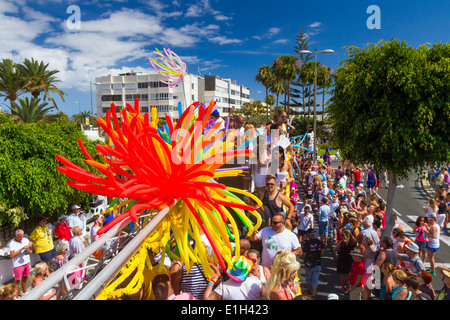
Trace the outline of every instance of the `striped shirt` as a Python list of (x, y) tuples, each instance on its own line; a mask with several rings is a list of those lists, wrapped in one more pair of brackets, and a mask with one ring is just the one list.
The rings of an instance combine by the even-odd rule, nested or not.
[(204, 274), (202, 265), (198, 264), (194, 264), (190, 272), (188, 274), (184, 264), (182, 268), (181, 293), (182, 292), (190, 293), (198, 299), (203, 301), (203, 295), (205, 291), (208, 284), (208, 280)]

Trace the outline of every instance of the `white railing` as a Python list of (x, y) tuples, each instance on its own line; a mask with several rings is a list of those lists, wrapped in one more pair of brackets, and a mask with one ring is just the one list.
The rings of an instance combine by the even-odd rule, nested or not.
[[(74, 296), (72, 300), (92, 300), (103, 290), (132, 256), (136, 253), (144, 241), (167, 214), (176, 201), (174, 200), (171, 204), (153, 216), (152, 220), (142, 229), (135, 236), (114, 258), (103, 262), (102, 270), (85, 284), (80, 283), (76, 288), (81, 289)], [(130, 223), (130, 219), (127, 218), (102, 235), (99, 239), (90, 244), (84, 251), (74, 257), (28, 293), (20, 300), (37, 300), (50, 289), (57, 286), (62, 280), (68, 285), (68, 275), (81, 270), (85, 270), (98, 267), (98, 260), (91, 258), (92, 254), (98, 250), (107, 243), (117, 239), (116, 235)], [(78, 268), (83, 262), (85, 267)], [(88, 264), (90, 260), (94, 264)]]

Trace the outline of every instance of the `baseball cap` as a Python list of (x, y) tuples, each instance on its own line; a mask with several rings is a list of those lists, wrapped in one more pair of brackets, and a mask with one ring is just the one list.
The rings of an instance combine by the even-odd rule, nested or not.
[(73, 205), (72, 208), (73, 209), (78, 209), (81, 207), (77, 205)]
[(331, 293), (331, 294), (328, 295), (327, 300), (339, 300), (339, 296), (336, 294)]
[(408, 243), (405, 247), (410, 250), (416, 253), (420, 252), (419, 251), (419, 248), (415, 243), (411, 242), (412, 243)]
[(62, 215), (58, 217), (58, 221), (62, 220), (63, 219), (64, 219), (68, 217), (66, 215)]

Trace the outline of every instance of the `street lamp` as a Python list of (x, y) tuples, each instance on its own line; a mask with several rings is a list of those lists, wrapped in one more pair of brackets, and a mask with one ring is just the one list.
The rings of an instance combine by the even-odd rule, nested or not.
[(334, 53), (334, 50), (330, 49), (328, 49), (318, 52), (316, 48), (314, 53), (308, 50), (303, 50), (299, 51), (299, 54), (314, 54), (315, 56), (315, 61), (314, 82), (314, 130), (313, 159), (314, 163), (317, 159), (316, 148), (316, 104), (317, 84), (317, 54), (321, 54)]

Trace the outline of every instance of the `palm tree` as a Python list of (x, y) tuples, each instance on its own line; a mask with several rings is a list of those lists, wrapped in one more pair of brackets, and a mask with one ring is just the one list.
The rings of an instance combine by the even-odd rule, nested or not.
[(26, 81), (17, 65), (10, 59), (3, 59), (0, 63), (0, 95), (5, 97), (4, 101), (10, 100), (10, 108), (15, 109), (16, 105), (15, 101), (19, 96), (25, 92), (24, 87)]
[(276, 98), (276, 102), (275, 105), (278, 106), (279, 102), (279, 95), (284, 93), (284, 87), (280, 78), (276, 75), (274, 75), (272, 79), (272, 83), (269, 89), (270, 92), (275, 94)]
[(276, 58), (273, 64), (274, 72), (280, 79), (282, 81), (284, 88), (285, 99), (284, 103), (285, 109), (289, 118), (289, 111), (290, 89), (290, 85), (291, 81), (295, 79), (297, 73), (298, 73), (299, 69), (297, 65), (297, 57), (290, 55), (283, 55), (277, 58)]
[(85, 124), (85, 119), (87, 118), (91, 119), (91, 112), (89, 111), (81, 111), (81, 112), (72, 116), (73, 121), (75, 121), (78, 125), (82, 124), (81, 125)]
[(52, 122), (54, 121), (53, 117), (49, 117), (49, 111), (55, 108), (53, 107), (55, 106), (47, 107), (48, 103), (46, 102), (40, 103), (40, 99), (25, 97), (18, 99), (19, 104), (16, 104), (15, 108), (11, 108), (11, 116), (17, 119), (17, 123), (23, 123), (46, 122)]
[(38, 98), (41, 93), (43, 93), (44, 101), (47, 99), (58, 109), (57, 105), (54, 99), (50, 95), (50, 91), (58, 94), (64, 103), (64, 96), (66, 93), (56, 87), (55, 83), (60, 82), (54, 75), (60, 71), (58, 70), (48, 70), (47, 68), (49, 64), (44, 64), (44, 61), (39, 62), (31, 58), (31, 60), (27, 59), (24, 60), (23, 64), (17, 66), (23, 75), (27, 79), (27, 83), (24, 85), (24, 89), (31, 94), (34, 98)]
[(256, 81), (260, 83), (265, 87), (266, 91), (266, 98), (268, 97), (269, 93), (269, 89), (273, 81), (273, 76), (272, 69), (267, 65), (263, 65), (258, 69), (257, 74), (255, 78)]

